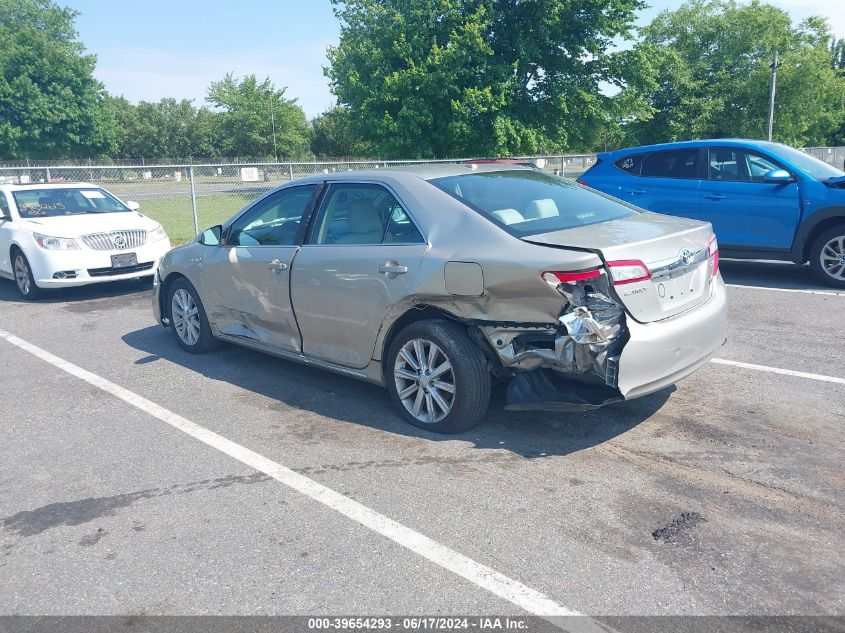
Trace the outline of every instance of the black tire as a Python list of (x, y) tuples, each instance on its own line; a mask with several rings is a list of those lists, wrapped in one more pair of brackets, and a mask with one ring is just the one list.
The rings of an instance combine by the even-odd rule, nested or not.
[[(839, 252), (841, 256), (845, 257), (845, 224), (840, 224), (824, 231), (816, 237), (810, 248), (809, 256), (811, 269), (814, 275), (821, 283), (838, 288), (845, 288), (845, 267), (832, 269), (842, 278), (837, 278), (826, 269), (822, 261), (823, 255), (830, 257), (831, 253), (829, 250), (823, 254), (823, 250), (831, 241), (838, 241), (837, 237), (842, 240)], [(831, 259), (827, 261), (830, 267)], [(845, 260), (841, 261), (845, 266)]]
[[(466, 431), (480, 422), (490, 405), (491, 377), (485, 356), (461, 326), (449, 321), (436, 319), (419, 321), (411, 324), (398, 333), (391, 343), (383, 363), (385, 383), (394, 406), (408, 422), (420, 428), (439, 433), (454, 434)], [(394, 371), (404, 369), (422, 377), (426, 366), (417, 371), (402, 357), (397, 367), (397, 360), (407, 344), (413, 351), (414, 341), (433, 343), (437, 348), (432, 369), (443, 368), (443, 358), (450, 364), (450, 368), (439, 376), (425, 376), (424, 383), (406, 378), (396, 378)], [(445, 415), (440, 419), (430, 416), (428, 421), (419, 419), (412, 413), (418, 397), (422, 397), (421, 407), (426, 408), (430, 404), (436, 407), (437, 415)], [(413, 398), (407, 395), (404, 403), (397, 380), (406, 391), (417, 385)], [(448, 411), (440, 407), (435, 397), (449, 405)], [(423, 348), (427, 362), (432, 347)], [(450, 385), (454, 392), (440, 391), (441, 385), (446, 390)], [(420, 415), (427, 416), (421, 409)]]
[[(43, 291), (37, 285), (32, 274), (32, 270), (27, 258), (21, 250), (16, 247), (11, 251), (12, 268), (13, 276), (17, 290), (22, 298), (27, 301), (32, 301), (37, 299), (43, 295)], [(19, 279), (18, 275), (21, 270), (26, 274), (25, 279)]]
[[(170, 327), (177, 342), (183, 349), (189, 352), (199, 354), (211, 351), (219, 347), (220, 342), (213, 337), (204, 307), (195, 288), (186, 278), (180, 278), (168, 285), (165, 308), (170, 322)], [(180, 291), (188, 294), (197, 310), (196, 315), (198, 319), (195, 325), (197, 330), (195, 337), (188, 335), (182, 336), (173, 315), (174, 299)], [(183, 294), (178, 295), (184, 299)]]

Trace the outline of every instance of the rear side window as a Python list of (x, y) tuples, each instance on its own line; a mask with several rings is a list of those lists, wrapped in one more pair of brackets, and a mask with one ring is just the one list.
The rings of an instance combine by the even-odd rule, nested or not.
[(640, 175), (641, 166), (645, 155), (641, 154), (636, 154), (638, 155), (627, 156), (618, 160), (613, 164), (620, 170), (631, 175)]
[(690, 149), (656, 152), (646, 155), (642, 162), (640, 175), (646, 177), (693, 179), (698, 178), (698, 162), (699, 152), (697, 148)]
[(9, 217), (10, 215), (10, 208), (8, 202), (4, 193), (0, 191), (0, 216), (4, 216)]
[(634, 209), (612, 198), (584, 188), (569, 181), (534, 170), (508, 170), (504, 171), (469, 174), (433, 179), (430, 183), (484, 216), (510, 233), (519, 237), (533, 235), (594, 224), (637, 214)]

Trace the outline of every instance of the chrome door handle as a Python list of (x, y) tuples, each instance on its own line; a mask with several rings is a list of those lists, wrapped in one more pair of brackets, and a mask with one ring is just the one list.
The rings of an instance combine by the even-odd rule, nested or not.
[(268, 264), (267, 263), (267, 268), (276, 273), (287, 270), (288, 264), (278, 259), (275, 259)]
[(405, 274), (408, 272), (408, 268), (406, 266), (400, 265), (396, 262), (390, 261), (385, 264), (378, 267), (378, 272), (386, 275), (391, 278), (396, 275)]

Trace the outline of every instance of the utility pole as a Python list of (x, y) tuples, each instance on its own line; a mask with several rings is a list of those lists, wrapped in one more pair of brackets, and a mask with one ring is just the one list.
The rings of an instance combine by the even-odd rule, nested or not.
[(771, 81), (770, 96), (768, 120), (768, 141), (772, 142), (773, 134), (773, 129), (774, 111), (776, 87), (777, 68), (782, 64), (778, 60), (778, 53), (776, 49), (773, 54), (773, 58), (769, 66), (771, 69)]

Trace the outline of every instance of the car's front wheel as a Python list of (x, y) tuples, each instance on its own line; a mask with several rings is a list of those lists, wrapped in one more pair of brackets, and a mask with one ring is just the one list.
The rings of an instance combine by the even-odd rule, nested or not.
[(41, 294), (41, 290), (36, 283), (29, 263), (22, 251), (15, 249), (13, 253), (13, 266), (14, 278), (19, 292), (24, 299), (30, 301), (38, 298)]
[(385, 359), (385, 382), (395, 406), (410, 423), (421, 428), (440, 433), (458, 433), (468, 430), (481, 420), (489, 405), (491, 380), (486, 358), (460, 325), (444, 320), (425, 320), (410, 324), (393, 339)]
[(838, 225), (821, 233), (812, 244), (810, 251), (810, 262), (813, 273), (821, 282), (838, 288), (845, 288), (845, 225)]
[(196, 290), (186, 278), (179, 278), (169, 285), (167, 296), (170, 324), (177, 342), (185, 350), (194, 353), (202, 353), (210, 351), (218, 346), (218, 341), (214, 338), (202, 303)]

